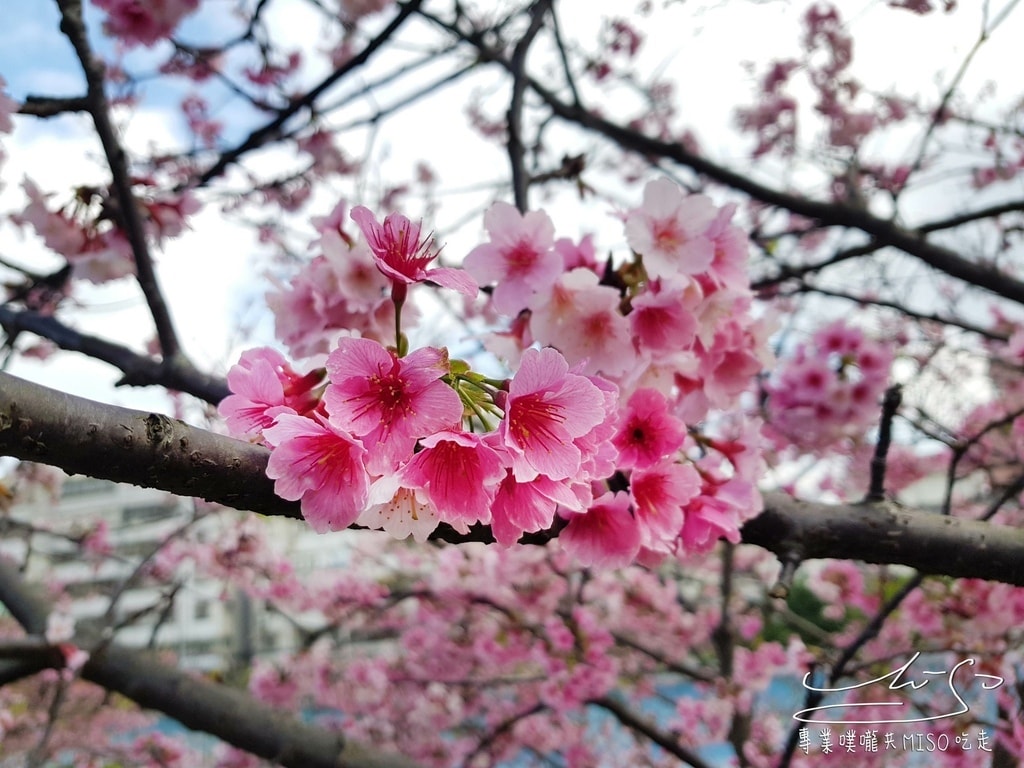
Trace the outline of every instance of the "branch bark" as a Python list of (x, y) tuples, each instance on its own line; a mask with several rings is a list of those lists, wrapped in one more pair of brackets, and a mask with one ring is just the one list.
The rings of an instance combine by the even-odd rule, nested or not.
[[(69, 472), (159, 489), (262, 514), (301, 518), (299, 504), (277, 498), (265, 473), (268, 449), (194, 427), (163, 415), (107, 405), (59, 392), (0, 372), (0, 455), (49, 464)], [(859, 504), (824, 504), (798, 500), (781, 492), (765, 493), (765, 510), (743, 527), (742, 541), (770, 550), (785, 561), (834, 558), (910, 566), (925, 574), (987, 579), (1024, 587), (1024, 530), (905, 508), (886, 502)], [(476, 525), (465, 536), (443, 526), (434, 537), (453, 543), (469, 541), (494, 542), (489, 527)], [(541, 544), (557, 535), (557, 531), (546, 531), (525, 540)]]
[(109, 103), (105, 93), (105, 69), (103, 63), (94, 56), (84, 23), (81, 0), (57, 0), (61, 13), (60, 29), (71, 43), (81, 64), (87, 83), (86, 103), (112, 173), (112, 186), (119, 202), (123, 229), (132, 249), (136, 268), (137, 281), (144, 295), (154, 321), (164, 360), (175, 360), (182, 352), (167, 304), (159, 285), (148, 244), (140, 210), (133, 191), (127, 156), (112, 122)]
[[(125, 696), (145, 708), (162, 712), (189, 728), (211, 734), (236, 747), (289, 768), (416, 768), (416, 764), (402, 757), (386, 754), (344, 739), (341, 735), (307, 725), (254, 700), (243, 692), (187, 675), (158, 661), (150, 654), (128, 649), (112, 643), (104, 643), (92, 651), (81, 673), (83, 679)], [(29, 634), (43, 635), (51, 607), (39, 592), (23, 581), (16, 568), (10, 562), (0, 561), (0, 600)], [(62, 663), (61, 654), (51, 652), (46, 645), (26, 643), (25, 649), (32, 655), (28, 661), (38, 666), (56, 666)], [(75, 642), (87, 649), (94, 644), (92, 639), (77, 637)]]

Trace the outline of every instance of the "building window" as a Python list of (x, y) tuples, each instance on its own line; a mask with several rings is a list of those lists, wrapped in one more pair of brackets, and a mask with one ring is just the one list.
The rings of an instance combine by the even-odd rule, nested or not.
[(198, 600), (195, 604), (194, 615), (195, 619), (200, 620), (208, 619), (211, 614), (211, 601), (207, 600)]
[(64, 482), (61, 493), (62, 498), (71, 498), (89, 495), (95, 495), (108, 492), (114, 488), (115, 484), (106, 480), (88, 477), (73, 477)]
[(171, 508), (164, 504), (150, 504), (148, 505), (143, 505), (127, 507), (122, 510), (122, 524), (127, 525), (142, 524), (168, 518), (173, 512)]

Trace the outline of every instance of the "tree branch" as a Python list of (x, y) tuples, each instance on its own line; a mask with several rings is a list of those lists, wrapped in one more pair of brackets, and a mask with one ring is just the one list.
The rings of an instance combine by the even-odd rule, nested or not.
[(98, 403), (37, 385), (0, 372), (0, 454), (57, 466), (68, 472), (161, 489), (180, 495), (203, 498), (239, 509), (300, 518), (298, 505), (275, 497), (272, 483), (264, 474), (268, 453), (267, 449), (193, 427), (167, 416)]
[(70, 112), (83, 112), (89, 110), (89, 103), (87, 97), (48, 97), (28, 95), (18, 110), (19, 114), (28, 115), (45, 119)]
[(711, 768), (697, 753), (678, 743), (676, 739), (661, 731), (643, 718), (638, 717), (635, 712), (612, 698), (605, 696), (588, 702), (608, 712), (617, 719), (620, 723), (636, 733), (646, 738), (670, 754), (694, 768)]
[(527, 86), (525, 67), (527, 54), (530, 46), (542, 27), (545, 14), (550, 10), (552, 0), (537, 0), (530, 8), (530, 25), (515, 47), (511, 61), (511, 68), (513, 80), (510, 104), (507, 114), (508, 141), (507, 148), (510, 160), (513, 194), (516, 208), (523, 214), (528, 210), (528, 196), (529, 184), (528, 173), (525, 166), (525, 149), (522, 136), (523, 130), (522, 119), (524, 94)]
[[(1018, 303), (1024, 303), (1024, 282), (996, 269), (968, 260), (948, 248), (926, 240), (921, 233), (904, 229), (893, 221), (880, 218), (859, 207), (815, 200), (769, 187), (744, 174), (717, 164), (688, 150), (682, 143), (659, 140), (609, 120), (579, 105), (565, 102), (538, 81), (528, 77), (529, 86), (557, 116), (568, 122), (603, 136), (621, 147), (649, 158), (662, 158), (689, 168), (699, 174), (769, 205), (784, 209), (826, 225), (860, 230), (879, 244), (893, 247), (919, 259), (939, 271)], [(489, 44), (480, 32), (467, 33), (433, 15), (423, 12), (424, 17), (475, 47), (483, 60), (498, 64), (515, 77), (515, 72), (504, 52)]]
[[(290, 768), (416, 768), (416, 764), (402, 757), (385, 754), (346, 740), (340, 735), (299, 722), (281, 712), (257, 702), (243, 692), (188, 675), (158, 662), (152, 655), (105, 643), (92, 652), (82, 671), (82, 678), (127, 697), (143, 707), (164, 713), (191, 729), (209, 733), (240, 749)], [(0, 561), (0, 600), (28, 633), (38, 635), (44, 633), (51, 606), (34, 588), (24, 582), (15, 567), (10, 562)], [(36, 652), (32, 661), (48, 660), (53, 667), (63, 664), (60, 653), (43, 656)], [(75, 638), (80, 647), (90, 648), (92, 639)]]
[(410, 0), (399, 5), (400, 10), (388, 25), (358, 53), (300, 98), (295, 99), (286, 109), (281, 110), (275, 118), (260, 128), (254, 131), (236, 147), (222, 154), (214, 165), (201, 175), (196, 182), (196, 186), (203, 186), (220, 175), (246, 153), (262, 146), (278, 136), (289, 119), (302, 110), (311, 106), (320, 95), (342, 78), (367, 62), (374, 53), (390, 40), (393, 35), (418, 8), (423, 0)]
[[(278, 499), (265, 472), (268, 449), (194, 427), (163, 415), (107, 405), (61, 393), (0, 372), (0, 455), (49, 464), (69, 472), (154, 488), (258, 513), (300, 518), (299, 503)], [(891, 503), (861, 504), (826, 504), (801, 501), (779, 492), (764, 493), (765, 510), (742, 528), (742, 541), (770, 550), (783, 559), (835, 558), (911, 566), (926, 574), (988, 579), (1024, 587), (1024, 530), (898, 507)], [(468, 541), (494, 542), (488, 526), (474, 525), (466, 535), (442, 525), (433, 537), (456, 544)], [(524, 537), (524, 543), (542, 543), (558, 535), (555, 529)]]
[(54, 317), (40, 314), (27, 310), (19, 310), (7, 305), (0, 305), (0, 325), (11, 338), (21, 332), (26, 331), (51, 341), (64, 350), (77, 352), (112, 365), (124, 373), (117, 386), (159, 386), (190, 394), (214, 406), (230, 393), (225, 380), (201, 373), (187, 359), (180, 356), (175, 361), (161, 361), (139, 354), (124, 346), (70, 328)]
[(81, 0), (57, 0), (61, 13), (60, 29), (72, 44), (80, 62), (87, 81), (86, 101), (111, 171), (113, 189), (120, 204), (120, 223), (133, 251), (137, 281), (144, 295), (154, 321), (163, 357), (167, 360), (174, 360), (182, 353), (168, 308), (157, 279), (140, 212), (132, 187), (126, 154), (111, 120), (109, 105), (104, 88), (104, 64), (93, 55), (83, 20)]
[(746, 523), (742, 530), (742, 541), (766, 548), (782, 558), (795, 556), (800, 559), (829, 558), (860, 560), (872, 563), (904, 564), (925, 574), (993, 580), (1024, 587), (1024, 530), (904, 508), (892, 503), (860, 504), (822, 504), (798, 500), (782, 493), (765, 493), (765, 510), (757, 517)]

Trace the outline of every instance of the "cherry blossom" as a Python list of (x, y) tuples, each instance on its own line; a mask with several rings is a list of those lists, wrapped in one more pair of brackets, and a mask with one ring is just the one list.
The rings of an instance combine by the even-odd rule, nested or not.
[(399, 472), (403, 484), (421, 491), (420, 495), (426, 498), (444, 521), (487, 522), (490, 516), (489, 510), (499, 483), (505, 476), (504, 459), (477, 434), (442, 429), (419, 442), (422, 448)]
[(378, 475), (393, 469), (411, 457), (416, 441), (437, 431), (455, 426), (462, 420), (463, 406), (457, 393), (440, 379), (449, 372), (447, 352), (440, 349), (422, 348), (403, 358), (370, 339), (342, 338), (328, 358), (326, 365), (330, 381), (324, 399), (332, 423), (359, 437), (368, 448), (367, 466)]
[(526, 307), (533, 294), (547, 289), (563, 270), (563, 259), (554, 249), (554, 227), (549, 217), (543, 212), (533, 211), (522, 214), (508, 203), (495, 202), (484, 215), (484, 224), (490, 238), (489, 242), (476, 247), (464, 259), (464, 268), (482, 285), (497, 283), (491, 296), (495, 309), (501, 313), (513, 316)]
[(92, 0), (96, 6), (108, 13), (103, 25), (105, 33), (119, 38), (129, 45), (137, 45), (151, 46), (159, 41), (170, 36), (184, 17), (195, 11), (199, 4), (199, 0), (158, 0), (144, 3), (139, 0)]
[(645, 186), (642, 205), (626, 214), (626, 233), (630, 248), (643, 256), (645, 269), (651, 278), (673, 279), (680, 275), (694, 275), (707, 269), (713, 263), (715, 252), (714, 245), (705, 233), (715, 219), (716, 211), (709, 198), (698, 195), (684, 196), (678, 187), (666, 179), (658, 179)]
[(316, 370), (304, 375), (296, 373), (281, 354), (269, 348), (258, 348), (243, 352), (238, 363), (229, 371), (227, 381), (233, 393), (220, 402), (218, 409), (233, 434), (240, 436), (256, 436), (275, 423), (275, 417), (281, 413), (290, 413), (309, 416), (319, 403), (319, 396), (312, 391), (324, 378), (323, 370)]
[(630, 502), (629, 496), (623, 492), (613, 493), (609, 492), (597, 499), (585, 512), (569, 515), (568, 524), (559, 537), (562, 545), (580, 564), (598, 567), (617, 567), (630, 563), (638, 554), (641, 544), (640, 529), (629, 508)]
[(284, 499), (300, 501), (303, 516), (317, 532), (343, 529), (354, 523), (368, 500), (369, 479), (363, 462), (367, 452), (361, 443), (348, 434), (320, 418), (312, 419), (290, 414), (280, 414), (275, 425), (265, 430), (264, 434), (275, 447), (267, 466), (267, 476), (275, 480), (275, 492)]
[(4, 78), (0, 75), (0, 133), (11, 133), (14, 129), (14, 124), (11, 116), (17, 112), (20, 106), (17, 102), (8, 95), (4, 90), (7, 84)]
[(411, 534), (415, 541), (424, 543), (440, 522), (438, 512), (429, 501), (419, 499), (414, 488), (403, 486), (397, 474), (387, 474), (374, 481), (370, 488), (367, 507), (356, 520), (357, 524), (374, 529), (383, 530), (395, 539), (405, 539)]
[(381, 225), (365, 206), (357, 206), (351, 210), (351, 218), (359, 225), (374, 255), (375, 262), (379, 270), (391, 280), (395, 296), (404, 297), (405, 286), (429, 280), (442, 286), (454, 289), (465, 295), (474, 296), (478, 287), (470, 276), (461, 270), (449, 268), (425, 268), (439, 255), (429, 237), (421, 240), (421, 227), (400, 214), (391, 213)]
[(628, 369), (633, 363), (628, 322), (619, 310), (620, 297), (617, 291), (611, 287), (599, 285), (597, 275), (585, 268), (578, 268), (558, 278), (549, 292), (537, 293), (532, 297), (529, 305), (531, 310), (530, 328), (534, 339), (542, 344), (556, 346), (571, 364), (582, 364), (581, 370), (586, 373), (616, 376)]
[(520, 369), (512, 381), (509, 390), (506, 419), (501, 422), (502, 439), (512, 458), (512, 469), (517, 481), (529, 481), (542, 474), (554, 480), (570, 478), (579, 471), (583, 456), (573, 439), (582, 437), (601, 421), (604, 414), (600, 392), (595, 385), (583, 376), (570, 373), (566, 361), (556, 350), (547, 348), (524, 352)]
[(658, 391), (646, 387), (635, 391), (630, 397), (623, 415), (622, 422), (612, 441), (619, 451), (619, 466), (624, 469), (650, 467), (680, 448), (686, 435), (684, 423), (669, 413), (667, 399)]
[(500, 483), (491, 506), (491, 526), (496, 541), (503, 546), (511, 546), (525, 533), (544, 530), (552, 525), (557, 508), (579, 512), (584, 509), (570, 486), (565, 483), (555, 481), (543, 475), (539, 475), (532, 480), (525, 482), (517, 481), (510, 469)]
[(698, 473), (692, 466), (665, 460), (653, 465), (631, 472), (629, 490), (637, 523), (640, 528), (642, 545), (650, 549), (663, 549), (673, 544), (683, 528), (684, 512), (688, 503), (700, 493), (701, 485)]

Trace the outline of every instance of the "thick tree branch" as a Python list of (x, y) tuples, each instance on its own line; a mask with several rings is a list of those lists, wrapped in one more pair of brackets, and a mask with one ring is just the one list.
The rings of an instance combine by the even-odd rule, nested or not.
[(18, 110), (18, 114), (29, 115), (45, 119), (70, 112), (88, 111), (89, 103), (87, 97), (46, 97), (29, 95)]
[[(341, 736), (294, 720), (283, 713), (255, 701), (243, 692), (188, 675), (159, 662), (151, 655), (104, 642), (92, 652), (81, 673), (84, 679), (127, 697), (143, 707), (164, 713), (191, 729), (209, 733), (238, 748), (290, 768), (416, 768), (416, 764), (399, 756), (388, 755), (346, 740)], [(10, 562), (0, 561), (0, 600), (27, 632), (38, 636), (44, 632), (51, 607), (37, 591), (23, 581), (16, 568)], [(63, 664), (60, 653), (48, 652), (45, 645), (34, 649), (31, 641), (25, 644), (35, 663), (49, 661), (48, 667)], [(75, 638), (81, 646), (88, 648), (93, 644), (89, 639)]]
[[(0, 373), (0, 455), (49, 464), (70, 472), (160, 489), (262, 514), (300, 517), (299, 504), (279, 499), (264, 472), (269, 454), (267, 449), (191, 426), (167, 416), (112, 406), (68, 395)], [(800, 501), (780, 492), (765, 493), (765, 510), (742, 528), (742, 541), (773, 551), (783, 560), (833, 558), (911, 566), (926, 574), (988, 579), (1024, 587), (1024, 530), (897, 507), (890, 503), (864, 504), (825, 504)], [(448, 542), (494, 541), (487, 526), (475, 525), (466, 536), (442, 526), (435, 536)], [(523, 540), (538, 544), (558, 534), (549, 530)]]
[(903, 508), (891, 503), (865, 504), (824, 504), (801, 501), (782, 493), (767, 493), (765, 497), (765, 510), (743, 527), (743, 541), (769, 549), (781, 558), (796, 557), (801, 560), (820, 558), (850, 559), (910, 566), (925, 574), (987, 579), (1024, 587), (1024, 530)]
[(240, 691), (192, 677), (157, 662), (148, 654), (110, 645), (91, 655), (83, 670), (83, 678), (125, 696), (145, 708), (161, 711), (191, 729), (209, 733), (243, 750), (290, 768), (414, 768), (415, 763), (402, 757), (386, 754), (344, 739), (339, 735), (298, 722), (278, 711), (258, 703)]
[(165, 490), (180, 495), (203, 498), (240, 509), (299, 518), (298, 505), (275, 497), (272, 482), (264, 474), (268, 453), (264, 448), (193, 427), (167, 416), (98, 403), (34, 384), (0, 372), (0, 454), (61, 467), (65, 471)]

